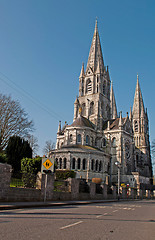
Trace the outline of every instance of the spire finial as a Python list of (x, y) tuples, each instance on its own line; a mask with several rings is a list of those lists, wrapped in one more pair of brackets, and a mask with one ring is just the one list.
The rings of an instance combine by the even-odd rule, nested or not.
[(137, 71), (137, 81), (139, 81), (139, 76)]
[(95, 33), (97, 31), (98, 27), (98, 21), (96, 16), (95, 27)]

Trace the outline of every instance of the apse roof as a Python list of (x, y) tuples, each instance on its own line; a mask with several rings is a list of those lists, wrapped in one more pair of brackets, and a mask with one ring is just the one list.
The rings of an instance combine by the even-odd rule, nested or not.
[(94, 129), (94, 126), (92, 122), (88, 119), (82, 116), (80, 116), (69, 126), (76, 127), (88, 127)]

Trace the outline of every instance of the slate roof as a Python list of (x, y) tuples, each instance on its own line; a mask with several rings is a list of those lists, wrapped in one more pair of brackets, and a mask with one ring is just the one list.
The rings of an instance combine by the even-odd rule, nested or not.
[(88, 127), (94, 129), (94, 125), (91, 121), (86, 118), (82, 116), (80, 116), (69, 126), (76, 127)]
[[(114, 119), (110, 120), (110, 130), (115, 130), (119, 129), (119, 118)], [(106, 130), (108, 125), (108, 121), (105, 121), (103, 125), (103, 130)], [(122, 123), (124, 124), (126, 119), (127, 118), (122, 118)]]

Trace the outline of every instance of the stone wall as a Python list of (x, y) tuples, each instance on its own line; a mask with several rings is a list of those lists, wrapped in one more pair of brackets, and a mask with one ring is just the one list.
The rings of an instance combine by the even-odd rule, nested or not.
[(7, 197), (10, 186), (11, 175), (12, 169), (11, 165), (5, 164), (0, 163), (0, 200), (5, 200)]
[[(73, 200), (106, 199), (117, 199), (116, 187), (114, 185), (111, 189), (111, 191), (109, 191), (106, 184), (101, 184), (101, 192), (96, 193), (96, 184), (92, 182), (88, 183), (89, 188), (89, 192), (79, 192), (80, 179), (68, 179), (69, 183), (69, 192), (60, 192), (54, 191), (54, 174), (47, 174), (47, 177), (45, 174), (39, 173), (37, 179), (37, 185), (36, 189), (18, 188), (10, 187), (11, 173), (12, 169), (10, 165), (0, 163), (0, 201), (44, 201), (46, 196), (46, 201), (54, 201), (58, 200), (62, 201)], [(138, 192), (136, 189), (130, 188), (128, 190), (128, 195), (126, 189), (122, 188), (120, 192), (121, 192), (121, 198), (126, 199), (128, 198), (131, 199), (147, 197), (149, 199), (151, 196), (151, 190), (144, 190), (139, 189)], [(46, 184), (46, 189), (45, 187)]]

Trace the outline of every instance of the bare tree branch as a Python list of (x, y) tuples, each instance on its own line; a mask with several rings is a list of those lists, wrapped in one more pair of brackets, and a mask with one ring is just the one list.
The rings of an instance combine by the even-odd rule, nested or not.
[(6, 148), (9, 138), (14, 135), (17, 135), (21, 137), (25, 137), (30, 133), (28, 132), (33, 131), (33, 122), (28, 120), (28, 116), (24, 109), (22, 109), (19, 102), (17, 101), (12, 100), (10, 96), (8, 96), (0, 94), (0, 151)]
[(55, 149), (55, 144), (56, 143), (52, 142), (52, 140), (47, 140), (45, 143), (45, 147), (43, 148), (43, 152), (46, 154), (50, 152), (51, 150)]

